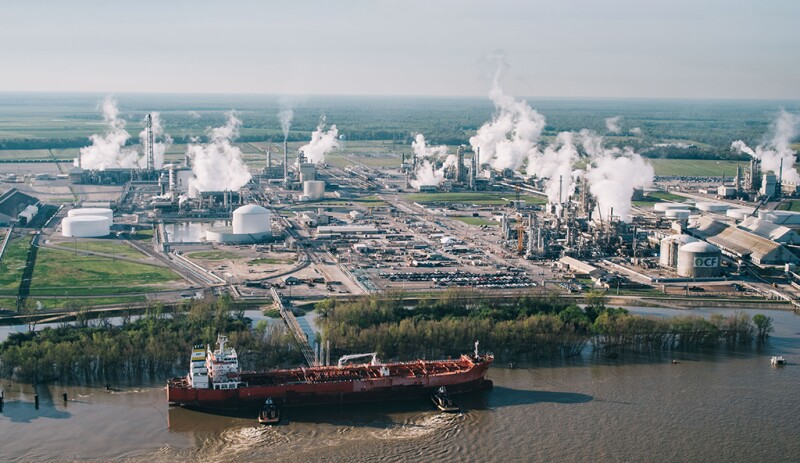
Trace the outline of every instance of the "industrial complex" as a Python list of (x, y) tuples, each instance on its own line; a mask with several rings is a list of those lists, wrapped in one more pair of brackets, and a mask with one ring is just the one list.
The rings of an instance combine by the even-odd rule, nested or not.
[[(142, 254), (137, 261), (171, 269), (183, 280), (166, 288), (148, 290), (147, 299), (169, 301), (196, 295), (226, 292), (242, 300), (308, 299), (365, 294), (386, 290), (429, 295), (453, 287), (483, 289), (505, 294), (542, 290), (575, 298), (592, 291), (639, 299), (732, 297), (756, 300), (771, 299), (793, 303), (797, 295), (795, 270), (800, 258), (800, 213), (778, 210), (784, 199), (798, 195), (797, 185), (783, 179), (783, 164), (778, 173), (763, 171), (758, 159), (742, 163), (735, 177), (657, 177), (616, 193), (615, 202), (605, 202), (597, 173), (605, 159), (599, 156), (582, 176), (554, 169), (547, 173), (515, 167), (498, 167), (497, 157), (482, 158), (480, 146), (457, 146), (450, 155), (447, 147), (429, 147), (420, 134), (412, 147), (397, 145), (396, 164), (375, 168), (357, 162), (344, 166), (324, 162), (324, 152), (344, 149), (336, 143), (335, 128), (327, 148), (264, 143), (262, 168), (248, 167), (241, 160), (231, 136), (210, 139), (207, 145), (190, 145), (182, 159), (165, 160), (149, 114), (145, 119), (141, 160), (124, 166), (86, 161), (94, 154), (86, 147), (73, 162), (2, 163), (0, 220), (6, 228), (3, 251), (10, 240), (31, 235), (30, 247), (78, 248), (80, 241), (123, 241)], [(30, 282), (1, 303), (7, 308), (26, 303)], [(35, 277), (35, 252), (25, 265)]]

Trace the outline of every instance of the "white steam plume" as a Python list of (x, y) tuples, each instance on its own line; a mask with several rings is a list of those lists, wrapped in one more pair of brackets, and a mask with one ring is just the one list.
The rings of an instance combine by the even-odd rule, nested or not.
[[(417, 167), (415, 173), (416, 178), (410, 182), (413, 187), (418, 188), (423, 185), (439, 185), (444, 179), (444, 171), (446, 167), (453, 165), (458, 161), (456, 155), (447, 155), (447, 145), (431, 146), (427, 144), (423, 134), (417, 134), (412, 144), (412, 148), (416, 159)], [(441, 160), (445, 161), (440, 169), (436, 169), (436, 163)]]
[(331, 125), (329, 130), (325, 131), (325, 120), (323, 117), (319, 125), (312, 134), (312, 138), (310, 142), (299, 149), (305, 154), (307, 161), (316, 164), (324, 161), (325, 154), (339, 146), (338, 131), (336, 125)]
[[(168, 147), (172, 145), (173, 141), (171, 137), (165, 133), (163, 126), (160, 120), (160, 115), (157, 111), (152, 113), (150, 113), (152, 118), (152, 126), (153, 136), (155, 141), (153, 149), (154, 155), (154, 165), (155, 169), (162, 169), (164, 162), (164, 156)], [(139, 133), (140, 145), (145, 146), (146, 132), (144, 129)], [(146, 166), (146, 158), (142, 161)]]
[(790, 113), (782, 109), (770, 127), (770, 138), (753, 149), (740, 140), (733, 142), (731, 148), (761, 160), (761, 171), (770, 171), (778, 175), (781, 168), (781, 162), (783, 160), (782, 179), (792, 183), (800, 183), (800, 175), (794, 166), (796, 159), (796, 152), (791, 149), (791, 141), (797, 136), (800, 123), (800, 115)]
[(634, 127), (629, 130), (629, 133), (635, 136), (640, 137), (641, 137), (643, 133), (641, 128), (639, 127)]
[(284, 140), (287, 140), (289, 132), (294, 115), (293, 109), (287, 107), (281, 109), (278, 114), (284, 136)]
[(560, 204), (564, 202), (575, 192), (576, 180), (581, 171), (573, 169), (573, 165), (579, 159), (579, 154), (574, 143), (574, 134), (570, 132), (560, 132), (553, 143), (549, 145), (541, 152), (537, 149), (533, 150), (528, 159), (527, 174), (539, 178), (546, 179), (545, 186), (545, 191), (551, 204)]
[(494, 76), (492, 88), (489, 95), (495, 106), (495, 112), (491, 121), (484, 123), (470, 140), (473, 151), (480, 149), (480, 156), (479, 163), (490, 163), (496, 169), (503, 169), (508, 168), (517, 171), (534, 148), (539, 140), (545, 125), (545, 118), (523, 100), (516, 101), (513, 97), (504, 94), (500, 86), (500, 70)]
[(642, 156), (636, 153), (630, 148), (612, 148), (606, 149), (602, 147), (602, 138), (585, 129), (581, 134), (583, 147), (592, 158), (591, 163), (585, 175), (588, 182), (590, 191), (597, 201), (597, 207), (595, 213), (604, 220), (609, 220), (612, 207), (614, 215), (619, 217), (626, 222), (630, 222), (631, 200), (635, 188), (645, 188), (651, 186), (654, 179), (654, 169)]
[(622, 129), (620, 124), (622, 117), (620, 116), (610, 117), (605, 119), (605, 124), (608, 132), (615, 134), (621, 133)]
[[(105, 134), (94, 134), (89, 137), (93, 144), (80, 149), (80, 164), (84, 169), (99, 170), (110, 168), (144, 168), (146, 161), (139, 155), (135, 149), (125, 147), (126, 142), (130, 139), (130, 135), (125, 129), (126, 121), (120, 118), (116, 100), (110, 97), (106, 97), (102, 105), (103, 115), (106, 126)], [(78, 165), (78, 159), (75, 159), (75, 165)]]
[(187, 146), (187, 154), (192, 160), (193, 177), (189, 179), (189, 187), (199, 191), (235, 191), (244, 186), (251, 178), (250, 174), (242, 159), (242, 154), (239, 148), (231, 144), (232, 139), (238, 137), (241, 123), (232, 110), (228, 115), (228, 120), (224, 126), (213, 128), (208, 131), (209, 141), (205, 144), (191, 144)]

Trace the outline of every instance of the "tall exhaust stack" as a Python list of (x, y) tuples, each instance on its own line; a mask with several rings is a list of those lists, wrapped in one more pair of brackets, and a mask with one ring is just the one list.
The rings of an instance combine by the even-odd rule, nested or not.
[(283, 160), (284, 178), (284, 182), (288, 182), (288, 145), (287, 140), (284, 140), (283, 149)]
[(267, 146), (266, 151), (267, 149), (266, 156), (266, 170), (270, 170), (269, 169), (271, 166), (271, 151), (269, 146)]
[(154, 170), (154, 136), (152, 128), (152, 118), (151, 114), (147, 114), (145, 121), (145, 133), (144, 148), (146, 159), (146, 166), (147, 170)]

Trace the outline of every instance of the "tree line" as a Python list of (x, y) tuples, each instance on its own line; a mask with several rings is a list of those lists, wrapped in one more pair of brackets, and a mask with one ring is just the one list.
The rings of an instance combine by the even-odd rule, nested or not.
[(459, 290), (450, 292), (440, 299), (422, 300), (414, 308), (399, 294), (375, 295), (343, 302), (332, 299), (317, 304), (322, 328), (322, 341), (330, 341), (335, 355), (376, 350), (383, 357), (403, 359), (455, 356), (468, 351), (475, 340), (480, 340), (484, 348), (491, 350), (500, 358), (512, 359), (579, 355), (588, 344), (595, 350), (626, 350), (648, 351), (713, 347), (722, 343), (737, 344), (750, 343), (754, 338), (766, 338), (772, 330), (772, 318), (758, 314), (751, 319), (746, 313), (736, 313), (726, 316), (716, 314), (707, 319), (697, 316), (657, 317), (634, 315), (624, 309), (606, 307), (602, 295), (590, 295), (587, 306), (581, 307), (553, 296), (525, 295), (510, 302), (494, 300), (491, 296), (469, 291)]

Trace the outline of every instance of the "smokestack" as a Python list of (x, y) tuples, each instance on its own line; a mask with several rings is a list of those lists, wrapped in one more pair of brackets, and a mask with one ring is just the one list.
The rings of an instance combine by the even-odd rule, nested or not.
[(781, 192), (782, 194), (782, 185), (783, 165), (783, 158), (780, 159), (779, 177), (778, 175), (777, 190), (776, 192), (779, 196)]
[(271, 166), (271, 151), (269, 146), (267, 146), (266, 159), (266, 169), (268, 170)]
[(149, 171), (154, 169), (154, 136), (152, 128), (152, 118), (151, 114), (147, 114), (145, 121), (145, 135), (144, 146), (146, 161), (146, 167)]
[(284, 182), (288, 182), (288, 145), (287, 140), (284, 140), (283, 149), (283, 158), (284, 178)]
[(559, 176), (559, 195), (558, 197), (559, 205), (563, 204), (562, 192), (563, 180), (563, 176)]

